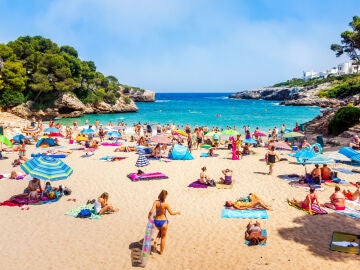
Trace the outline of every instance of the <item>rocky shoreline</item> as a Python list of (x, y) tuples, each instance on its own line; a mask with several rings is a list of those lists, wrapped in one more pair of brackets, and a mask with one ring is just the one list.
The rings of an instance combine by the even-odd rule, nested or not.
[(40, 118), (44, 120), (48, 120), (56, 118), (66, 118), (79, 117), (85, 114), (123, 113), (124, 112), (137, 112), (138, 108), (135, 102), (155, 102), (155, 92), (147, 90), (142, 91), (144, 92), (131, 92), (127, 95), (122, 95), (114, 105), (103, 102), (96, 104), (83, 104), (73, 93), (61, 92), (55, 101), (53, 107), (44, 109), (37, 110), (33, 109), (36, 104), (32, 101), (30, 101), (8, 109), (6, 111), (26, 119), (30, 119), (32, 117)]
[(229, 98), (240, 99), (253, 99), (274, 100), (281, 101), (280, 105), (301, 106), (318, 106), (324, 108), (337, 108), (345, 105), (350, 102), (357, 104), (359, 103), (359, 97), (355, 96), (351, 98), (346, 100), (342, 100), (329, 98), (321, 98), (317, 96), (318, 92), (329, 87), (329, 84), (325, 83), (320, 85), (315, 88), (297, 87), (268, 87), (248, 90), (235, 93), (229, 95)]

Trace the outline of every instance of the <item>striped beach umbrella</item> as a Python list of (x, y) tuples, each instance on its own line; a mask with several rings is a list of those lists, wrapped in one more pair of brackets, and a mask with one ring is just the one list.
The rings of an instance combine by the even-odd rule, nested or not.
[(135, 164), (136, 167), (144, 167), (149, 165), (150, 163), (149, 161), (144, 154), (144, 152), (143, 154), (140, 150), (139, 155), (139, 156)]
[(40, 156), (31, 159), (24, 163), (20, 165), (21, 169), (27, 174), (31, 175), (33, 177), (48, 181), (52, 181), (63, 180), (69, 177), (73, 173), (73, 169), (71, 168), (65, 163), (59, 159), (54, 158), (46, 156)]

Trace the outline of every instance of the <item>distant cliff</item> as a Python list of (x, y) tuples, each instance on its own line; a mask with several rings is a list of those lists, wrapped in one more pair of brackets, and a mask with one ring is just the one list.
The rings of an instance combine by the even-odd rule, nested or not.
[(262, 88), (243, 91), (239, 92), (229, 95), (229, 98), (240, 99), (252, 99), (275, 100), (282, 101), (281, 103), (282, 105), (305, 106), (334, 107), (342, 106), (350, 100), (342, 100), (330, 98), (321, 98), (316, 95), (321, 90), (329, 87), (329, 84), (322, 84), (316, 87), (266, 87)]

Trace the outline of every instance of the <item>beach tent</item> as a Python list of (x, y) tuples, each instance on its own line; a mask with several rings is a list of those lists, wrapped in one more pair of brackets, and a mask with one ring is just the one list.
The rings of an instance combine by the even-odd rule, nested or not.
[(190, 160), (194, 159), (193, 155), (190, 153), (187, 147), (177, 144), (172, 148), (171, 154), (170, 152), (169, 157), (170, 158), (176, 160)]
[(39, 147), (45, 147), (43, 146), (50, 147), (55, 146), (55, 140), (52, 138), (46, 137), (48, 138), (43, 138), (39, 139), (37, 143), (36, 144), (37, 149)]

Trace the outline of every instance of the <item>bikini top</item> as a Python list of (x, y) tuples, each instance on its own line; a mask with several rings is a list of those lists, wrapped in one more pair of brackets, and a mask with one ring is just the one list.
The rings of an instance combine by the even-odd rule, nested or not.
[(161, 200), (159, 200), (160, 204), (159, 207), (156, 207), (156, 216), (160, 216), (162, 214), (162, 210), (161, 206), (162, 204)]

